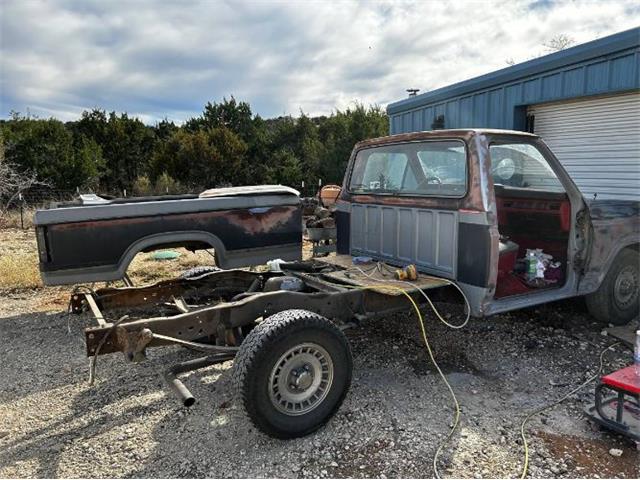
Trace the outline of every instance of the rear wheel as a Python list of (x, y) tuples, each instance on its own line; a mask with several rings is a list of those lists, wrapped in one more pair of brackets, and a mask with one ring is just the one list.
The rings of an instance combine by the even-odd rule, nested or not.
[(295, 438), (312, 432), (328, 421), (342, 403), (350, 385), (352, 369), (352, 359), (348, 342), (342, 331), (326, 318), (306, 310), (287, 310), (271, 316), (254, 328), (242, 344), (235, 360), (234, 369), (234, 380), (246, 412), (256, 427), (267, 434), (279, 438)]
[(637, 251), (628, 248), (621, 251), (616, 257), (598, 290), (585, 298), (590, 313), (597, 319), (605, 323), (610, 323), (616, 325), (625, 325), (639, 314), (640, 304), (640, 256)]

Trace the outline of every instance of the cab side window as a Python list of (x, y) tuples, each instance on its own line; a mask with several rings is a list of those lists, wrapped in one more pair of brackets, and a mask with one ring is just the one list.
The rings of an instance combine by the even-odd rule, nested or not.
[(491, 173), (495, 185), (525, 189), (559, 192), (564, 192), (565, 190), (557, 176), (536, 146), (528, 143), (497, 143), (490, 146), (491, 166)]

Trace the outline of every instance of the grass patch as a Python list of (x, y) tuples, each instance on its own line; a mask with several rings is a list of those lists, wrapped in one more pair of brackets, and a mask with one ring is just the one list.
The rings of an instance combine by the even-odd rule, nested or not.
[(40, 277), (38, 262), (39, 263), (34, 231), (33, 229), (23, 230), (22, 229), (0, 229), (0, 290), (16, 291), (15, 290), (39, 288), (43, 286)]
[[(17, 209), (13, 209), (4, 213), (0, 218), (0, 229), (16, 229), (21, 228), (21, 222), (20, 211)], [(35, 209), (25, 209), (23, 213), (22, 223), (24, 223), (24, 229), (33, 229), (33, 218), (35, 213)]]
[(42, 286), (37, 260), (33, 254), (17, 253), (0, 255), (0, 289), (5, 289), (9, 290), (38, 288)]

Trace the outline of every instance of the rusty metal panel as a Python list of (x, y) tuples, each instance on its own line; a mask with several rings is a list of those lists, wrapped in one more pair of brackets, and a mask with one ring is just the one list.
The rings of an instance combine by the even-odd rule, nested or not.
[(371, 204), (353, 204), (351, 212), (351, 231), (353, 232), (351, 248), (351, 255), (363, 255), (397, 264), (413, 263), (422, 271), (434, 273), (455, 279), (456, 265), (458, 211), (400, 207)]

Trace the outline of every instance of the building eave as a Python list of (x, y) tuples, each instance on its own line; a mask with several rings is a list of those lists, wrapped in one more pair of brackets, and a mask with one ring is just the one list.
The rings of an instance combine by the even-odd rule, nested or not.
[(600, 57), (614, 54), (617, 52), (640, 47), (640, 26), (632, 29), (621, 32), (541, 57), (470, 79), (392, 103), (387, 106), (387, 113), (391, 115), (457, 97), (480, 90), (490, 89), (492, 87), (506, 84), (525, 77), (568, 66)]

